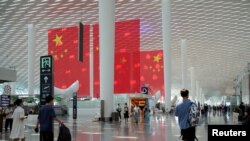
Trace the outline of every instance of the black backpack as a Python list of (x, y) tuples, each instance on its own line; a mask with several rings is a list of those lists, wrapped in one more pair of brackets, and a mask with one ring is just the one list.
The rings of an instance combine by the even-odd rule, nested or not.
[(58, 140), (56, 141), (71, 141), (71, 134), (69, 128), (64, 125), (65, 124), (60, 124), (59, 133)]

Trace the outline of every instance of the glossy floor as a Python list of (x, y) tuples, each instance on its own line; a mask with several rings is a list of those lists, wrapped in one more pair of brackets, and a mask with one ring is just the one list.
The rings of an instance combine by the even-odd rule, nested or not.
[[(72, 139), (74, 141), (125, 141), (129, 140), (144, 141), (178, 141), (180, 136), (180, 130), (177, 124), (176, 118), (172, 115), (160, 114), (154, 115), (156, 116), (151, 116), (150, 123), (143, 123), (142, 119), (140, 123), (135, 124), (132, 119), (127, 123), (123, 120), (120, 122), (112, 122), (114, 123), (106, 122), (93, 122), (90, 117), (84, 117), (83, 119), (73, 120), (70, 117), (66, 118), (62, 118), (71, 131)], [(225, 114), (218, 112), (212, 112), (208, 114), (207, 118), (203, 116), (201, 120), (201, 124), (197, 127), (196, 134), (199, 141), (207, 141), (207, 124), (239, 124), (237, 123), (233, 123), (232, 116), (229, 114)], [(34, 125), (30, 125), (25, 127), (25, 133), (26, 141), (39, 141), (39, 134), (35, 133), (33, 129)], [(9, 132), (4, 132), (0, 134), (0, 141), (5, 141), (9, 140)], [(55, 140), (57, 140), (58, 132), (58, 124), (55, 123)]]

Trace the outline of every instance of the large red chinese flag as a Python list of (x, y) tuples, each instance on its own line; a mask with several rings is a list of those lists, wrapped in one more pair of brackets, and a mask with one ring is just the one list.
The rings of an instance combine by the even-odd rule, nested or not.
[(141, 52), (141, 76), (140, 81), (141, 79), (141, 84), (148, 84), (152, 94), (153, 94), (159, 90), (160, 90), (162, 95), (164, 94), (164, 80), (163, 61), (163, 52), (162, 50), (159, 50), (155, 51), (145, 51)]
[[(140, 52), (139, 54), (140, 46), (140, 20), (129, 20), (131, 21), (126, 21), (116, 22), (115, 25), (115, 53), (114, 76), (114, 92), (115, 94), (140, 92)], [(93, 30), (94, 30), (93, 34), (94, 48), (94, 96), (99, 97), (100, 86), (99, 85), (99, 72), (100, 74), (99, 67), (99, 29), (98, 25), (94, 25)]]
[(63, 28), (51, 29), (48, 32), (48, 54), (53, 55), (55, 61), (54, 62), (54, 82), (56, 87), (61, 88), (63, 89), (69, 87), (74, 81), (78, 80), (80, 85), (79, 87), (78, 96), (89, 96), (90, 94), (89, 61), (89, 56), (90, 34), (90, 26), (88, 25), (84, 25), (83, 42), (84, 49), (83, 51), (84, 55), (83, 62), (78, 61), (78, 28), (77, 26), (73, 27), (67, 27)]

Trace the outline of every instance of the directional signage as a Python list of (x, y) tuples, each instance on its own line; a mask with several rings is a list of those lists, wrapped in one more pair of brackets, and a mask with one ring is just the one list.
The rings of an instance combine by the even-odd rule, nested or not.
[(149, 87), (144, 86), (142, 87), (141, 88), (141, 93), (144, 94), (148, 94), (149, 89), (147, 88)]
[(45, 105), (45, 98), (50, 95), (54, 96), (54, 89), (53, 72), (53, 58), (50, 54), (49, 56), (41, 56), (40, 59), (40, 105)]

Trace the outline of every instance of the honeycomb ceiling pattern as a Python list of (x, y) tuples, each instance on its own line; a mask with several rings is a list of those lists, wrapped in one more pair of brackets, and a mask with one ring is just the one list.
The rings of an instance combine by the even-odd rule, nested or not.
[[(233, 88), (235, 77), (245, 69), (250, 59), (250, 0), (171, 0), (171, 43), (172, 85), (173, 89), (178, 89), (181, 85), (181, 63), (180, 40), (185, 38), (188, 44), (187, 61), (188, 68), (194, 67), (195, 73), (195, 80), (199, 81), (200, 85), (203, 89), (204, 93), (208, 94), (218, 91), (224, 94), (226, 89)], [(80, 20), (83, 24), (94, 24), (98, 22), (98, 0), (0, 0), (0, 67), (16, 69), (18, 78), (17, 79), (16, 88), (18, 93), (27, 93), (28, 73), (27, 24), (33, 24), (36, 26), (35, 81), (35, 92), (39, 93), (39, 56), (47, 54), (47, 29), (54, 28), (77, 25)], [(141, 19), (141, 50), (157, 50), (162, 49), (162, 41), (161, 0), (116, 0), (116, 21), (135, 19)], [(190, 70), (188, 73), (188, 82), (190, 82)]]

